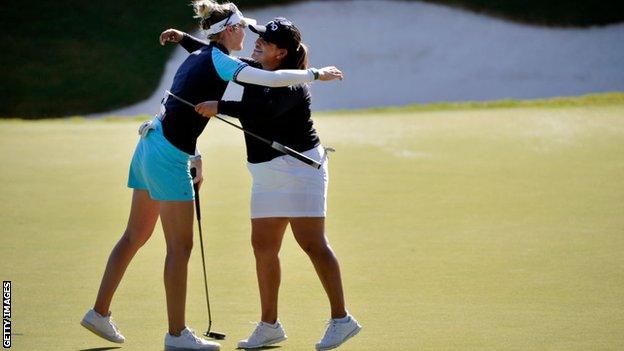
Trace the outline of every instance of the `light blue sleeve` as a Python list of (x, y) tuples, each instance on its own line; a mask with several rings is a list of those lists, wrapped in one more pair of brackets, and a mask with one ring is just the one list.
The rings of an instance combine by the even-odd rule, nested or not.
[(215, 69), (221, 79), (225, 81), (235, 81), (238, 74), (244, 67), (249, 65), (236, 58), (227, 55), (217, 48), (213, 48), (212, 53), (212, 58)]

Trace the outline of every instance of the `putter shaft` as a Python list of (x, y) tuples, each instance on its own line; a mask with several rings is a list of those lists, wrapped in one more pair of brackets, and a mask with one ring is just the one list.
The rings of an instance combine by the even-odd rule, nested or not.
[[(225, 334), (216, 332), (211, 332), (212, 321), (211, 314), (211, 309), (210, 305), (208, 288), (207, 283), (207, 277), (205, 259), (202, 230), (201, 223), (201, 209), (199, 195), (199, 188), (197, 184), (193, 184), (194, 189), (195, 193), (195, 209), (197, 220), (199, 234), (200, 240), (200, 246), (202, 262), (205, 290), (206, 301), (208, 314), (208, 328), (205, 334), (205, 336), (217, 339), (225, 339)], [(197, 174), (196, 168), (191, 168), (190, 170), (192, 178), (195, 178)]]

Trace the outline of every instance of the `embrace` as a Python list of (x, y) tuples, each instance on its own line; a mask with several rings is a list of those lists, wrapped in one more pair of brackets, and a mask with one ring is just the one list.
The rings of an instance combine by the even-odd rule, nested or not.
[[(111, 318), (110, 306), (115, 292), (132, 258), (153, 233), (156, 222), (160, 218), (167, 246), (164, 274), (168, 321), (168, 330), (164, 337), (165, 350), (219, 350), (221, 345), (198, 336), (185, 323), (186, 292), (188, 263), (193, 244), (194, 186), (199, 188), (203, 180), (201, 154), (197, 148), (197, 140), (212, 116), (222, 114), (237, 118), (245, 130), (274, 141), (319, 162), (321, 166), (317, 169), (277, 150), (246, 133), (247, 166), (253, 180), (251, 192), (251, 242), (255, 257), (261, 307), (260, 320), (249, 337), (239, 342), (237, 346), (243, 349), (260, 348), (286, 340), (287, 336), (278, 318), (278, 294), (281, 274), (278, 254), (286, 228), (290, 225), (296, 241), (309, 257), (329, 299), (330, 318), (323, 336), (315, 345), (316, 350), (329, 350), (339, 346), (360, 331), (361, 325), (346, 309), (339, 263), (325, 235), (326, 200), (329, 175), (327, 151), (322, 145), (311, 118), (309, 82), (343, 79), (342, 72), (334, 67), (308, 68), (307, 50), (298, 27), (287, 18), (277, 17), (263, 26), (244, 16), (233, 3), (219, 4), (209, 0), (193, 2), (194, 13), (207, 36), (207, 42), (175, 29), (168, 29), (160, 34), (160, 43), (177, 42), (190, 54), (177, 70), (170, 91), (196, 107), (191, 107), (177, 99), (166, 97), (156, 118), (140, 128), (140, 137), (130, 164), (128, 187), (133, 189), (131, 208), (126, 229), (110, 254), (94, 305), (85, 315), (81, 324), (95, 334), (112, 342), (123, 343), (125, 339)], [(258, 35), (251, 58), (235, 58), (230, 52), (242, 50), (246, 28)], [(244, 89), (241, 101), (224, 101), (222, 98), (229, 81), (242, 85)]]

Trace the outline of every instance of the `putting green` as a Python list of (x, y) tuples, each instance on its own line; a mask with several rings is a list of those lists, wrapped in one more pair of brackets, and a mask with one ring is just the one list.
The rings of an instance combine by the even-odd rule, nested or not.
[[(439, 111), (319, 114), (315, 120), (324, 144), (337, 148), (330, 161), (328, 235), (341, 263), (348, 307), (365, 328), (357, 337), (345, 344), (342, 350), (623, 350), (624, 344), (624, 103), (599, 106), (493, 108)], [(101, 340), (78, 325), (83, 313), (92, 305), (109, 252), (125, 226), (132, 192), (125, 187), (128, 165), (136, 138), (137, 120), (68, 120), (34, 122), (0, 121), (0, 250), (2, 279), (13, 281), (13, 347), (17, 350), (103, 350), (118, 346)], [(206, 182), (201, 191), (214, 328), (228, 334), (222, 349), (234, 349), (238, 339), (247, 337), (259, 315), (253, 257), (249, 243), (248, 207), (250, 180), (245, 165), (241, 132), (213, 120), (199, 141), (204, 157)], [(166, 326), (162, 274), (165, 251), (161, 227), (137, 255), (119, 289), (111, 309), (127, 340), (122, 350), (161, 350)], [(279, 314), (290, 338), (281, 347), (286, 350), (309, 350), (321, 336), (328, 313), (327, 300), (308, 260), (288, 233), (282, 251), (283, 276)], [(195, 250), (190, 262), (187, 313), (188, 325), (201, 331), (207, 327), (199, 251)]]

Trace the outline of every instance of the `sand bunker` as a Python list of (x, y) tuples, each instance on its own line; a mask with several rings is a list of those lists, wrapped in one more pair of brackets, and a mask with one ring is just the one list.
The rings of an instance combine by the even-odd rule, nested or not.
[[(293, 20), (300, 28), (311, 50), (310, 62), (315, 66), (337, 65), (345, 72), (346, 80), (339, 83), (314, 83), (313, 88), (313, 109), (326, 110), (448, 101), (487, 100), (510, 98), (520, 99), (578, 95), (587, 93), (624, 90), (624, 24), (584, 29), (560, 29), (522, 25), (443, 6), (414, 2), (390, 1), (313, 1), (244, 12), (264, 24), (275, 16), (284, 16)], [(105, 113), (121, 115), (152, 114), (157, 111), (163, 90), (169, 88), (176, 70), (187, 55), (180, 47), (167, 64), (165, 73), (153, 96), (147, 100), (122, 109)], [(242, 56), (250, 55), (256, 35), (248, 31)], [(235, 84), (231, 84), (225, 96), (229, 99), (238, 99), (242, 90)], [(153, 33), (155, 42), (160, 33)]]

